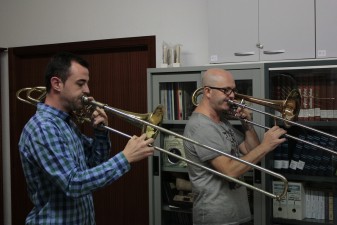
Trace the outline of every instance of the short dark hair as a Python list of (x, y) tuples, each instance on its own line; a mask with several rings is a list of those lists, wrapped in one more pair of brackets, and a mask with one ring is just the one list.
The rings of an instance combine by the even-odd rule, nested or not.
[(49, 92), (51, 88), (51, 78), (55, 76), (55, 77), (59, 77), (64, 83), (67, 79), (69, 74), (69, 69), (71, 66), (71, 62), (74, 61), (78, 63), (84, 67), (88, 69), (90, 67), (89, 66), (88, 62), (81, 57), (72, 53), (66, 52), (61, 52), (56, 54), (51, 58), (51, 59), (47, 66), (45, 74), (45, 81), (46, 91)]

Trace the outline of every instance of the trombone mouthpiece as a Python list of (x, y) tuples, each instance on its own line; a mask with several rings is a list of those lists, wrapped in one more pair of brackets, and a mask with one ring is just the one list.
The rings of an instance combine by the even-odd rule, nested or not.
[(226, 103), (233, 104), (233, 101), (230, 99), (228, 99), (224, 101), (228, 102)]
[(229, 99), (225, 101), (232, 107), (230, 108), (237, 107), (237, 103), (236, 105), (235, 102), (233, 100)]
[(83, 95), (81, 98), (83, 104), (88, 104), (89, 102), (89, 98), (87, 96)]
[(104, 109), (107, 105), (103, 103), (95, 101), (95, 100), (89, 98), (88, 96), (84, 95), (80, 98), (82, 99), (82, 103), (85, 105), (89, 105), (96, 106), (100, 108), (103, 108)]

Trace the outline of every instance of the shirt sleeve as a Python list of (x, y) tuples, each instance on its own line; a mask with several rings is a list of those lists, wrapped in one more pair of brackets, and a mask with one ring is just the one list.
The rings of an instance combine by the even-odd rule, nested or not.
[(110, 155), (111, 144), (108, 131), (102, 131), (95, 129), (94, 132), (94, 138), (90, 138), (80, 133), (78, 134), (83, 137), (82, 138), (84, 150), (85, 151), (86, 161), (89, 167), (93, 167), (99, 165), (99, 164), (104, 162), (109, 159)]
[[(218, 128), (215, 126), (210, 125), (210, 126), (205, 127), (202, 129), (198, 129), (195, 134), (194, 136), (195, 138), (198, 142), (222, 152), (230, 154), (231, 148), (231, 144), (224, 136), (225, 134), (220, 132)], [(200, 146), (196, 145), (195, 148), (197, 154), (199, 158), (203, 161), (211, 160), (212, 159), (221, 155), (222, 154), (212, 150), (210, 150)]]
[(56, 126), (50, 123), (45, 123), (31, 133), (30, 137), (30, 141), (26, 142), (27, 149), (30, 149), (34, 162), (30, 162), (37, 164), (44, 176), (59, 187), (67, 196), (74, 197), (85, 195), (98, 188), (108, 185), (119, 178), (128, 171), (130, 170), (130, 165), (122, 152), (117, 154), (108, 160), (96, 166), (89, 168), (85, 161), (83, 150), (83, 145), (72, 139), (71, 135), (66, 135)]

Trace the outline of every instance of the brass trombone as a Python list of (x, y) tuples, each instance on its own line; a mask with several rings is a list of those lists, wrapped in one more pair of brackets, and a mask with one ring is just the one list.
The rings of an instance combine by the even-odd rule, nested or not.
[[(300, 110), (301, 104), (301, 96), (298, 90), (295, 89), (290, 92), (285, 100), (271, 100), (267, 99), (255, 98), (251, 96), (235, 93), (235, 98), (239, 99), (265, 106), (272, 108), (281, 113), (282, 117), (278, 116), (256, 109), (245, 104), (241, 102), (237, 102), (233, 100), (228, 100), (228, 103), (233, 106), (250, 109), (251, 110), (274, 118), (283, 121), (285, 126), (289, 128), (290, 126), (295, 125), (300, 127), (332, 138), (337, 139), (337, 137), (328, 133), (315, 129), (293, 121), (297, 119)], [(332, 154), (337, 155), (336, 151), (330, 149), (302, 139), (296, 137), (288, 134), (283, 135), (286, 137), (315, 147), (328, 152)], [(199, 95), (203, 94), (203, 86), (195, 90), (192, 96), (192, 102), (196, 107), (198, 104), (197, 99)], [(265, 129), (271, 129), (265, 126), (246, 119), (238, 118), (246, 122)]]
[[(153, 113), (142, 114), (132, 113), (111, 107), (107, 105), (90, 99), (86, 96), (82, 96), (82, 102), (87, 106), (92, 106), (101, 108), (124, 119), (138, 124), (142, 124), (143, 128), (142, 131), (146, 133), (148, 137), (155, 137), (159, 130), (161, 131), (175, 136), (189, 142), (226, 156), (264, 172), (279, 179), (284, 183), (283, 190), (281, 193), (274, 194), (246, 183), (240, 180), (221, 173), (180, 156), (170, 152), (170, 151), (154, 146), (155, 149), (159, 151), (181, 160), (187, 163), (201, 168), (230, 181), (238, 183), (241, 185), (266, 195), (267, 196), (277, 200), (281, 200), (287, 192), (288, 186), (288, 180), (283, 176), (274, 172), (223, 152), (214, 148), (202, 144), (194, 140), (187, 138), (184, 136), (166, 129), (159, 126), (163, 118), (163, 113), (162, 106), (158, 106)], [(43, 100), (46, 94), (45, 88), (43, 87), (24, 88), (17, 91), (16, 95), (19, 100), (30, 104), (35, 105)], [(122, 132), (107, 126), (101, 125), (106, 130), (117, 133), (127, 138), (131, 138), (131, 136)], [(21, 97), (22, 93), (26, 93), (25, 98)], [(90, 120), (85, 118), (79, 121), (85, 121)], [(32, 95), (37, 95), (37, 97), (32, 97)]]

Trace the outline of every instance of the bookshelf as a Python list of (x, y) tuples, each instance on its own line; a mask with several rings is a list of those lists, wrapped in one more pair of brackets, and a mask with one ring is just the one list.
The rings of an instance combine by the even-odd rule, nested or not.
[[(230, 71), (234, 76), (239, 93), (250, 95), (254, 97), (276, 100), (283, 100), (292, 88), (300, 88), (303, 94), (302, 87), (310, 86), (314, 89), (308, 96), (314, 96), (316, 101), (307, 100), (306, 107), (302, 104), (299, 123), (336, 135), (337, 131), (337, 119), (336, 114), (337, 107), (333, 98), (337, 95), (337, 60), (309, 60), (277, 62), (245, 63), (174, 68), (154, 68), (148, 69), (148, 111), (152, 111), (158, 104), (165, 101), (162, 97), (165, 92), (169, 82), (174, 91), (179, 89), (176, 83), (183, 84), (189, 95), (200, 86), (201, 74), (209, 68), (214, 67), (223, 68)], [(268, 154), (262, 162), (261, 166), (284, 175), (295, 186), (302, 185), (304, 191), (316, 193), (310, 196), (321, 196), (321, 207), (313, 210), (316, 214), (324, 206), (328, 209), (329, 198), (324, 196), (337, 197), (337, 182), (335, 159), (330, 156), (324, 160), (316, 158), (310, 154), (303, 154), (307, 151), (312, 152), (313, 150), (289, 139), (286, 144)], [(178, 225), (191, 224), (192, 212), (190, 208), (173, 208), (164, 196), (163, 184), (167, 181), (174, 183), (177, 178), (188, 179), (186, 167), (168, 163), (164, 153), (156, 152), (149, 160), (149, 187), (150, 225)], [(253, 215), (251, 224), (258, 225), (281, 224), (289, 225), (298, 224), (306, 225), (337, 224), (335, 220), (327, 219), (328, 213), (322, 218), (315, 215), (304, 214), (303, 219), (281, 218), (273, 215), (273, 199), (264, 196), (258, 192), (249, 191), (249, 197)], [(273, 178), (258, 171), (253, 170), (245, 176), (246, 182), (272, 193)], [(186, 110), (185, 117), (166, 117), (163, 123), (164, 127), (175, 132), (182, 134), (189, 115), (190, 110)], [(292, 171), (289, 167), (295, 151), (301, 147), (305, 150), (299, 156), (305, 159), (307, 166), (305, 171)], [(288, 134), (298, 137), (298, 136), (315, 141), (321, 144), (324, 143), (324, 138), (314, 135), (295, 126), (287, 128)], [(253, 112), (253, 118), (256, 123), (270, 127), (276, 121), (259, 113)], [(166, 135), (161, 133), (156, 140), (156, 145), (164, 148)], [(256, 109), (277, 114), (273, 109), (245, 102)], [(264, 129), (256, 127), (259, 137), (263, 139)], [(230, 122), (239, 128), (240, 122), (234, 120)], [(279, 126), (283, 126), (283, 122), (277, 122)], [(182, 104), (186, 105), (189, 97)], [(337, 219), (337, 211), (333, 217)], [(314, 91), (319, 90), (319, 95)], [(177, 100), (173, 96), (172, 101)], [(331, 144), (336, 148), (337, 144)], [(322, 83), (326, 86), (317, 85)], [(325, 99), (325, 104), (321, 103)], [(323, 205), (322, 197), (325, 201)]]
[[(182, 134), (186, 123), (194, 108), (191, 97), (193, 92), (201, 86), (201, 76), (204, 71), (211, 67), (220, 67), (231, 71), (236, 79), (237, 87), (240, 93), (262, 97), (263, 93), (262, 64), (239, 65), (235, 65), (208, 66), (175, 68), (154, 68), (148, 69), (148, 111), (152, 111), (158, 104), (163, 104), (166, 108), (167, 115), (164, 118), (162, 126), (177, 133)], [(167, 154), (159, 152), (155, 152), (153, 157), (149, 159), (150, 225), (181, 225), (192, 224), (192, 203), (193, 199), (189, 199), (190, 189), (185, 190), (179, 186), (178, 181), (189, 181), (186, 165), (186, 163), (178, 160), (172, 163)], [(261, 224), (263, 203), (264, 197), (259, 193), (248, 190), (251, 210), (254, 214), (254, 220), (249, 224)], [(171, 152), (173, 151), (183, 155), (182, 143), (171, 138), (166, 134), (161, 133), (157, 138), (155, 144)], [(259, 186), (263, 186), (263, 180), (258, 172), (249, 171), (245, 176), (246, 182)], [(255, 122), (261, 123), (262, 119), (261, 115), (254, 113), (253, 117)], [(173, 198), (177, 194), (184, 197), (184, 201), (174, 201)], [(240, 127), (241, 122), (232, 120), (232, 125)], [(257, 131), (261, 135), (262, 131)]]
[[(150, 224), (162, 225), (181, 224), (192, 224), (191, 202), (188, 195), (188, 191), (177, 189), (176, 184), (177, 179), (188, 180), (188, 176), (186, 167), (186, 163), (159, 152), (155, 152), (154, 157), (150, 161), (149, 165), (150, 177)], [(159, 104), (164, 105), (165, 110), (165, 114), (162, 126), (177, 133), (182, 134), (184, 127), (188, 118), (191, 114), (194, 108), (191, 99), (193, 93), (200, 85), (201, 71), (192, 69), (190, 70), (181, 71), (168, 69), (148, 69), (148, 76), (148, 105), (150, 111), (155, 106)], [(182, 148), (182, 140), (161, 132), (155, 144), (160, 146), (169, 151), (184, 157), (184, 152)], [(187, 199), (179, 201), (174, 199), (175, 196), (180, 196)], [(156, 166), (151, 168), (151, 164)]]
[[(290, 181), (303, 187), (303, 195), (297, 193), (294, 198), (292, 189), (290, 188), (287, 194), (284, 208), (287, 212), (282, 215), (278, 214), (278, 207), (270, 199), (266, 199), (266, 208), (269, 209), (266, 213), (266, 224), (300, 224), (307, 225), (330, 224), (337, 224), (337, 156), (308, 144), (289, 139), (285, 144), (278, 147), (272, 153), (266, 157), (266, 167), (282, 174)], [(326, 60), (310, 62), (293, 62), (271, 63), (265, 65), (266, 86), (266, 96), (270, 99), (285, 99), (288, 92), (292, 89), (297, 88), (301, 94), (302, 103), (297, 123), (337, 136), (337, 102), (336, 98), (337, 94), (337, 60)], [(297, 126), (287, 128), (288, 134), (297, 137), (326, 148), (337, 151), (337, 140), (333, 138)], [(273, 191), (274, 181), (267, 176), (266, 179), (266, 188)], [(264, 122), (268, 125), (274, 124), (273, 120), (266, 118)], [(283, 126), (283, 122), (278, 122), (278, 125)]]

